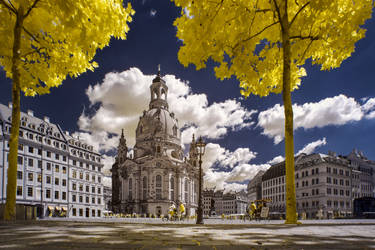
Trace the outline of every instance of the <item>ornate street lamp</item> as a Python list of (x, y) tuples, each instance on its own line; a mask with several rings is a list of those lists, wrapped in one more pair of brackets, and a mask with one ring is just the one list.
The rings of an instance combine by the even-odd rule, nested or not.
[(203, 156), (205, 152), (205, 148), (206, 144), (203, 140), (202, 137), (199, 137), (199, 138), (195, 145), (197, 149), (199, 156), (199, 181), (198, 200), (198, 208), (197, 219), (196, 224), (204, 224), (203, 221), (203, 217), (202, 198), (202, 188), (203, 184), (202, 175), (202, 156)]

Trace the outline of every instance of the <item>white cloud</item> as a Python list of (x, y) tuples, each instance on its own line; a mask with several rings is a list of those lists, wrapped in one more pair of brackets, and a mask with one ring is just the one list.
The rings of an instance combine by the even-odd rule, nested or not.
[(281, 162), (285, 160), (285, 159), (284, 157), (279, 155), (279, 156), (274, 157), (273, 159), (267, 162), (268, 164), (273, 165)]
[(103, 165), (104, 165), (103, 170), (104, 175), (109, 176), (111, 176), (111, 172), (110, 171), (115, 161), (115, 157), (106, 155), (104, 153), (102, 161)]
[[(204, 188), (211, 188), (233, 190), (238, 191), (246, 188), (246, 185), (238, 182), (242, 182), (253, 178), (259, 170), (264, 170), (269, 168), (270, 164), (263, 164), (259, 165), (253, 164), (247, 164), (256, 157), (257, 153), (252, 151), (248, 148), (239, 148), (234, 151), (227, 150), (218, 144), (208, 143), (206, 147), (206, 152), (202, 159), (203, 163), (203, 169), (205, 174), (204, 181)], [(225, 169), (230, 171), (222, 171)]]
[(296, 154), (294, 155), (298, 155), (302, 153), (309, 154), (310, 154), (314, 152), (316, 148), (327, 144), (325, 136), (324, 138), (310, 143), (306, 145)]
[[(92, 105), (99, 104), (98, 110), (89, 110), (90, 115), (84, 113), (80, 116), (78, 124), (81, 130), (93, 133), (97, 131), (119, 134), (121, 128), (125, 128), (125, 135), (129, 146), (135, 145), (135, 130), (141, 114), (143, 110), (147, 110), (150, 98), (149, 87), (155, 75), (146, 75), (136, 68), (133, 68), (119, 73), (113, 72), (106, 74), (103, 82), (87, 89), (86, 93)], [(235, 100), (229, 100), (209, 105), (206, 94), (196, 94), (192, 93), (188, 82), (178, 79), (172, 75), (166, 75), (162, 77), (166, 82), (168, 86), (168, 95), (169, 111), (174, 112), (179, 121), (179, 126), (183, 128), (182, 135), (182, 143), (190, 143), (192, 133), (214, 139), (222, 137), (230, 130), (235, 130), (252, 126), (251, 116), (257, 111), (253, 110), (248, 110)]]
[(119, 136), (115, 135), (111, 136), (108, 132), (104, 131), (94, 131), (90, 133), (88, 132), (76, 132), (72, 134), (72, 136), (86, 142), (88, 144), (93, 146), (95, 150), (102, 152), (106, 152), (114, 149), (117, 145), (119, 140)]
[(150, 16), (154, 17), (157, 13), (158, 12), (154, 9), (151, 9), (150, 12)]
[(241, 165), (236, 166), (230, 173), (226, 181), (231, 182), (240, 182), (251, 179), (257, 174), (259, 170), (266, 170), (271, 166), (268, 164), (262, 164), (258, 165), (254, 164), (239, 164)]
[(224, 187), (224, 193), (226, 193), (230, 191), (234, 191), (237, 192), (242, 191), (247, 189), (247, 184), (231, 183), (225, 183), (223, 189)]
[[(349, 98), (344, 95), (341, 95), (330, 98), (326, 98), (316, 103), (306, 103), (302, 105), (295, 104), (293, 105), (294, 119), (294, 129), (302, 128), (307, 129), (317, 127), (322, 127), (330, 125), (343, 125), (355, 121), (361, 120), (364, 116), (361, 105), (352, 98)], [(263, 129), (263, 134), (274, 139), (274, 143), (277, 144), (283, 140), (284, 136), (284, 109), (280, 104), (276, 104), (275, 106), (267, 110), (260, 112), (258, 116), (258, 124), (256, 125)]]
[(111, 187), (112, 189), (112, 181), (111, 177), (109, 177), (105, 176), (103, 179), (103, 185), (107, 187)]
[(363, 105), (362, 106), (362, 110), (366, 113), (365, 118), (367, 119), (371, 119), (375, 118), (375, 98), (369, 98), (363, 99), (362, 97), (362, 101), (366, 103)]
[[(314, 152), (316, 148), (327, 144), (326, 138), (324, 136), (324, 138), (307, 144), (300, 150), (294, 155), (297, 156), (302, 153), (309, 154), (314, 153)], [(286, 159), (282, 156), (280, 155), (273, 158), (273, 159), (267, 162), (268, 164), (273, 165), (284, 161)]]

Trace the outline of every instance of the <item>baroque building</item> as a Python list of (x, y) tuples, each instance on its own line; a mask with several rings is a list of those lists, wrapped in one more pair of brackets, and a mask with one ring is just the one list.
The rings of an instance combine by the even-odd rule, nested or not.
[(171, 202), (180, 202), (184, 203), (186, 209), (187, 215), (195, 215), (198, 201), (198, 178), (199, 174), (198, 155), (195, 145), (194, 135), (191, 145), (188, 159), (184, 157), (183, 150), (181, 146), (181, 133), (178, 125), (178, 121), (173, 112), (169, 112), (168, 95), (168, 87), (165, 81), (161, 78), (159, 70), (157, 77), (153, 79), (150, 89), (151, 98), (148, 110), (143, 112), (139, 119), (138, 125), (136, 129), (136, 143), (133, 149), (135, 155), (129, 156), (123, 130), (119, 143), (116, 160), (112, 167), (112, 204), (114, 212), (148, 214), (167, 214)]
[[(41, 119), (35, 116), (33, 111), (28, 109), (27, 113), (21, 111), (20, 118), (19, 145), (18, 150), (16, 200), (17, 205), (27, 207), (36, 212), (36, 216), (42, 217), (46, 216), (87, 217), (101, 217), (104, 209), (102, 180), (104, 176), (102, 170), (101, 156), (92, 146), (87, 144), (78, 138), (73, 138), (67, 131), (63, 131), (59, 125), (52, 123), (48, 117)], [(9, 144), (11, 129), (11, 119), (12, 103), (7, 106), (0, 103), (0, 206), (4, 205), (6, 200), (7, 179)]]

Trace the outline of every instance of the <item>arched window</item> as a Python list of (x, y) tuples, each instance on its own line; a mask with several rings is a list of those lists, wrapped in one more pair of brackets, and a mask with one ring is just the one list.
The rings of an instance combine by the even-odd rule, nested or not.
[(157, 89), (154, 89), (153, 92), (153, 100), (158, 98), (159, 96)]
[(170, 200), (174, 200), (174, 179), (175, 178), (171, 177), (170, 182)]
[(129, 195), (128, 200), (132, 200), (132, 178), (129, 178), (129, 184), (128, 182), (129, 186)]
[(184, 188), (184, 189), (185, 195), (184, 193), (185, 202), (188, 202), (188, 179), (185, 179)]
[(143, 199), (146, 200), (147, 198), (147, 179), (146, 175), (143, 179)]
[(161, 89), (161, 97), (160, 98), (164, 100), (166, 100), (166, 93), (164, 89)]
[(177, 136), (177, 127), (175, 124), (173, 127), (173, 135), (176, 136)]
[(156, 199), (160, 200), (161, 198), (162, 200), (161, 192), (162, 194), (162, 179), (161, 175), (157, 175), (156, 178)]
[(140, 133), (143, 133), (143, 125), (141, 123), (139, 130)]

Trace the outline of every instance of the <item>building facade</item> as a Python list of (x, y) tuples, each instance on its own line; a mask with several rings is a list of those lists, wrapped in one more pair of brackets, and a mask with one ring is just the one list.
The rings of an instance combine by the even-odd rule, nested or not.
[(353, 199), (366, 197), (370, 197), (375, 198), (375, 162), (366, 158), (363, 153), (356, 149), (352, 149), (354, 150), (347, 156), (342, 157), (348, 160), (350, 166), (352, 170)]
[(103, 200), (104, 198), (105, 208), (103, 208), (107, 211), (112, 211), (112, 188), (110, 187), (104, 186), (104, 192), (103, 196), (104, 194)]
[[(26, 114), (21, 111), (18, 154), (16, 203), (37, 207), (38, 216), (96, 217), (100, 217), (104, 207), (103, 198), (103, 186), (101, 182), (103, 177), (101, 158), (100, 154), (94, 151), (92, 146), (70, 136), (68, 132), (64, 132), (59, 125), (51, 123), (48, 117), (42, 119), (35, 117), (33, 112), (29, 110)], [(11, 103), (8, 107), (0, 103), (0, 178), (1, 186), (0, 192), (2, 205), (6, 200), (6, 192), (9, 146), (9, 141), (11, 129)]]
[(157, 76), (153, 81), (150, 87), (151, 98), (148, 110), (143, 112), (139, 119), (138, 125), (136, 129), (136, 143), (134, 147), (134, 156), (129, 157), (125, 138), (123, 132), (120, 140), (116, 160), (112, 167), (112, 203), (114, 212), (146, 214), (167, 214), (169, 206), (173, 202), (177, 203), (180, 202), (184, 203), (186, 209), (187, 215), (195, 215), (198, 201), (198, 154), (195, 144), (194, 136), (191, 144), (188, 158), (185, 158), (181, 146), (181, 134), (178, 124), (178, 120), (174, 113), (169, 111), (168, 97), (168, 88), (165, 81), (160, 76), (160, 71)]
[(253, 179), (249, 181), (247, 188), (247, 192), (248, 198), (249, 201), (253, 201), (260, 200), (262, 197), (262, 177), (265, 172), (266, 171), (260, 170), (253, 178)]
[[(319, 210), (324, 218), (330, 218), (338, 216), (350, 216), (352, 213), (352, 171), (347, 160), (333, 155), (315, 154), (308, 155), (302, 154), (295, 158), (295, 180), (296, 190), (297, 212), (300, 214), (305, 213), (307, 218), (316, 218)], [(263, 176), (262, 181), (263, 198), (273, 200), (270, 204), (270, 212), (273, 213), (285, 214), (285, 161), (272, 166)]]
[[(203, 193), (204, 196), (203, 199), (205, 201), (204, 206), (204, 216), (217, 215), (226, 214), (224, 215), (237, 214), (246, 214), (246, 209), (248, 205), (247, 193), (243, 191), (239, 192), (232, 192), (224, 193), (222, 189), (214, 192), (213, 190), (205, 190)], [(213, 215), (213, 210), (215, 212)]]

